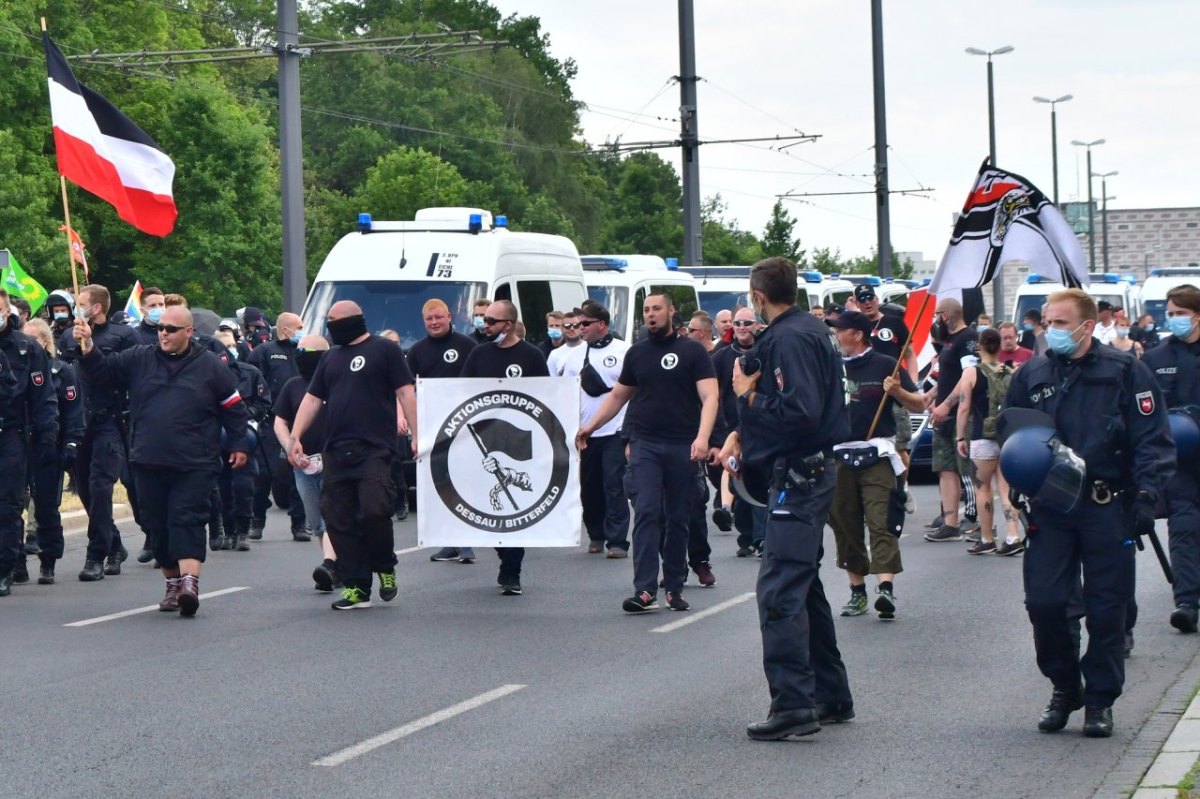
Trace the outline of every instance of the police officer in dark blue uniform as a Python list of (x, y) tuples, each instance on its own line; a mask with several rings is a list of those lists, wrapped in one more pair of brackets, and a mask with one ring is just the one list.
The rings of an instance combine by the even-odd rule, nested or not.
[[(291, 531), (295, 541), (308, 541), (312, 538), (306, 530), (306, 519), (301, 499), (295, 484), (292, 468), (274, 436), (266, 435), (258, 446), (264, 460), (262, 472), (256, 478), (250, 538), (256, 540), (262, 537), (266, 511), (270, 506), (269, 496), (273, 493), (277, 503), (286, 508), (291, 521)], [(272, 397), (278, 397), (286, 383), (299, 374), (297, 363), (297, 346), (304, 322), (295, 313), (283, 312), (276, 319), (275, 340), (254, 345), (247, 362), (261, 372)], [(274, 425), (273, 415), (267, 421), (263, 430), (270, 431)]]
[(58, 430), (57, 403), (49, 373), (50, 367), (47, 354), (37, 342), (17, 330), (19, 319), (6, 291), (0, 290), (0, 352), (5, 360), (0, 362), (0, 597), (10, 593), (18, 560), (24, 561), (21, 514), (26, 495), (29, 462), (58, 457), (57, 442)]
[(720, 457), (724, 465), (735, 456), (744, 470), (770, 473), (769, 513), (757, 589), (764, 667), (772, 700), (767, 721), (749, 725), (746, 732), (753, 740), (775, 740), (818, 732), (821, 724), (846, 721), (854, 717), (849, 681), (837, 645), (833, 618), (819, 575), (823, 535), (837, 479), (831, 448), (849, 437), (844, 371), (840, 355), (834, 350), (825, 324), (796, 306), (797, 278), (795, 265), (783, 258), (769, 258), (754, 265), (749, 280), (754, 311), (769, 324), (750, 353), (734, 365), (733, 389), (738, 399), (739, 431), (731, 435)]
[[(1077, 454), (1084, 464), (1080, 496), (1073, 509), (1032, 496), (1029, 509), (1037, 532), (1029, 536), (1023, 564), (1027, 611), (1032, 625), (1039, 669), (1053, 684), (1052, 696), (1037, 726), (1043, 733), (1062, 730), (1073, 711), (1085, 706), (1084, 736), (1110, 737), (1113, 729), (1112, 705), (1122, 692), (1127, 605), (1134, 592), (1135, 550), (1130, 531), (1140, 536), (1153, 532), (1156, 500), (1176, 462), (1161, 394), (1148, 368), (1130, 354), (1100, 344), (1093, 337), (1098, 313), (1095, 301), (1083, 290), (1072, 289), (1050, 294), (1044, 315), (1049, 352), (1032, 359), (1014, 375), (1005, 404), (1006, 408), (1028, 408), (1044, 412), (1052, 419), (1058, 440)], [(1083, 597), (1089, 641), (1086, 654), (1080, 659), (1070, 628), (1069, 604), (1083, 566)], [(1002, 449), (1001, 467), (1011, 482), (1006, 453)]]
[[(1153, 373), (1161, 390), (1167, 409), (1178, 408), (1200, 420), (1200, 288), (1187, 284), (1173, 288), (1167, 295), (1167, 329), (1172, 335), (1159, 346), (1146, 350), (1143, 360)], [(1170, 617), (1170, 624), (1181, 632), (1197, 633), (1198, 614), (1197, 606), (1200, 601), (1200, 463), (1193, 459), (1189, 462), (1180, 462), (1176, 472), (1166, 487), (1170, 558), (1174, 578), (1173, 589), (1176, 606)]]
[[(120, 575), (122, 562), (129, 556), (113, 518), (113, 487), (123, 472), (127, 454), (125, 425), (128, 408), (127, 392), (122, 388), (92, 389), (84, 374), (86, 431), (76, 464), (76, 484), (88, 515), (88, 544), (84, 567), (79, 574), (79, 580), (88, 582), (101, 580), (106, 575)], [(105, 354), (121, 352), (138, 345), (136, 334), (127, 326), (110, 323), (107, 317), (111, 300), (109, 291), (103, 286), (90, 285), (79, 288), (77, 307), (92, 327), (94, 344)], [(59, 341), (59, 356), (69, 362), (78, 360), (81, 352), (71, 329)]]
[[(57, 457), (42, 457), (31, 459), (30, 472), (36, 534), (27, 538), (26, 553), (38, 555), (40, 562), (39, 584), (47, 585), (55, 583), (55, 564), (63, 556), (64, 544), (60, 510), (64, 470), (72, 469), (85, 431), (82, 393), (75, 368), (57, 357), (51, 328), (42, 319), (34, 319), (24, 325), (22, 332), (33, 338), (43, 347), (50, 359), (50, 374), (56, 395), (59, 418)], [(21, 569), (22, 563), (18, 563), (18, 573), (14, 582), (28, 581), (27, 570)]]
[[(243, 469), (235, 469), (223, 458), (222, 470), (218, 479), (221, 513), (226, 534), (220, 548), (239, 551), (250, 551), (248, 538), (252, 515), (251, 507), (257, 472), (255, 459), (250, 458)], [(215, 338), (226, 346), (227, 352), (224, 357), (238, 382), (238, 390), (248, 411), (250, 420), (248, 435), (251, 449), (256, 448), (260, 431), (267, 436), (271, 433), (265, 426), (272, 407), (272, 395), (260, 371), (252, 365), (240, 361), (240, 353), (232, 331), (218, 331)], [(210, 548), (214, 549), (213, 541), (210, 537)], [(229, 449), (223, 448), (223, 452), (227, 454)]]

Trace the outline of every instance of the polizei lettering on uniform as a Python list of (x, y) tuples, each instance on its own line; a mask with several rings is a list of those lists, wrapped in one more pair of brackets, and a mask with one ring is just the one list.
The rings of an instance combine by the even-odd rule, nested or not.
[(482, 395), (466, 403), (452, 416), (447, 420), (442, 434), (448, 438), (452, 438), (463, 421), (472, 416), (478, 411), (494, 407), (510, 407), (527, 412), (537, 420), (544, 409), (539, 403), (531, 401), (528, 397), (502, 392), (497, 392), (492, 394)]

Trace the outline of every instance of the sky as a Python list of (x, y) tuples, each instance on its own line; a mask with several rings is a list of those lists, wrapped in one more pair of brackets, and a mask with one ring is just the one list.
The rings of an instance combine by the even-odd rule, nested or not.
[[(953, 221), (988, 150), (986, 58), (965, 54), (967, 46), (991, 51), (1010, 44), (1015, 51), (994, 57), (997, 165), (1026, 177), (1051, 196), (1052, 179), (1049, 106), (1033, 102), (1033, 96), (1075, 98), (1058, 106), (1059, 200), (1087, 199), (1085, 152), (1070, 141), (1107, 141), (1093, 150), (1093, 173), (1120, 172), (1107, 180), (1111, 209), (1200, 205), (1195, 183), (1200, 112), (1200, 3), (1196, 0), (1010, 0), (1004, 3), (884, 0), (883, 13), (890, 188), (933, 188), (926, 196), (891, 195), (893, 248), (940, 259)], [(701, 194), (720, 194), (741, 228), (761, 234), (777, 194), (873, 191), (874, 144), (870, 0), (694, 0), (700, 140), (819, 133), (820, 139), (778, 151), (767, 145), (714, 144), (700, 148)], [(677, 2), (664, 0), (492, 0), (502, 13), (539, 17), (555, 58), (576, 60), (575, 97), (590, 106), (580, 117), (584, 136), (590, 143), (674, 140), (678, 135), (679, 73)], [(824, 196), (785, 201), (804, 248), (830, 247), (847, 256), (867, 254), (875, 244), (874, 196)], [(678, 149), (658, 150), (679, 169)]]

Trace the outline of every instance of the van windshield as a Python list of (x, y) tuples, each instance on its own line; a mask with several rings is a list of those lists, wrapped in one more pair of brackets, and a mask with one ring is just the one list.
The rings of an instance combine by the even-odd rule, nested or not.
[(1027, 294), (1018, 297), (1015, 313), (1014, 322), (1019, 324), (1024, 320), (1025, 314), (1031, 311), (1037, 311), (1040, 315), (1043, 307), (1046, 303), (1047, 295), (1043, 294)]
[(701, 308), (714, 318), (720, 310), (734, 311), (740, 307), (747, 307), (747, 291), (725, 291), (703, 290), (698, 292)]
[(1146, 300), (1143, 304), (1142, 313), (1152, 315), (1156, 326), (1160, 328), (1164, 327), (1166, 323), (1166, 300)]
[(303, 314), (305, 334), (327, 335), (325, 319), (330, 307), (339, 300), (352, 300), (362, 307), (369, 331), (377, 334), (384, 330), (394, 330), (399, 336), (402, 348), (406, 351), (416, 342), (427, 335), (423, 322), (422, 307), (427, 300), (436, 298), (445, 302), (450, 311), (454, 330), (465, 334), (470, 333), (474, 300), (487, 296), (485, 283), (431, 280), (427, 281), (341, 281), (316, 283)]
[(611, 286), (587, 286), (587, 292), (590, 299), (599, 303), (607, 309), (610, 315), (609, 329), (616, 338), (624, 338), (629, 312), (629, 289), (625, 287)]

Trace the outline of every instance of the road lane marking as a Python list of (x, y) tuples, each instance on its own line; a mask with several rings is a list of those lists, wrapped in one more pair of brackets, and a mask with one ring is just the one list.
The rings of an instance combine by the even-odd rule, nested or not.
[(312, 762), (313, 766), (331, 767), (340, 765), (350, 760), (461, 714), (477, 708), (523, 689), (525, 685), (511, 684), (505, 685), (376, 736)]
[(755, 592), (747, 592), (701, 611), (693, 613), (689, 612), (684, 618), (649, 630), (654, 633), (668, 633), (721, 612), (755, 597)]
[(404, 555), (419, 551), (429, 547), (419, 546), (420, 545), (412, 547), (394, 551), (397, 556)]
[[(66, 624), (62, 626), (69, 627), (82, 627), (158, 610), (158, 604), (147, 606)], [(233, 587), (200, 594), (199, 599), (204, 600), (250, 589), (248, 587)]]

